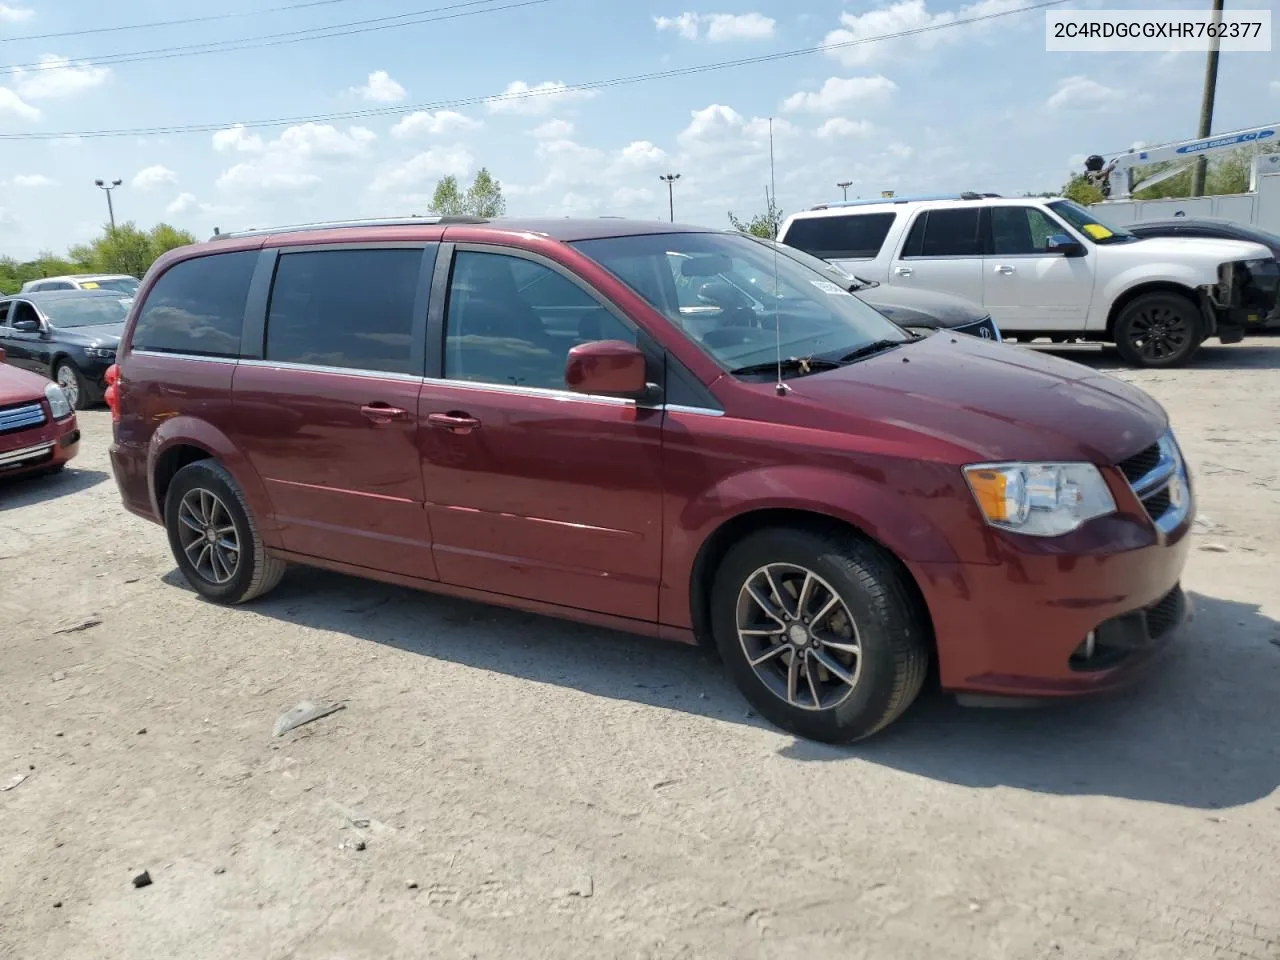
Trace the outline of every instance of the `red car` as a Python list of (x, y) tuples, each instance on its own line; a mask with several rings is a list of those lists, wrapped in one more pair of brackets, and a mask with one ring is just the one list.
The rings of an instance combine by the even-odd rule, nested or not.
[[(1085, 367), (1020, 348), (942, 332), (920, 338), (904, 331), (806, 265), (724, 231), (613, 219), (485, 222), (461, 218), (350, 224), (225, 236), (166, 254), (147, 274), (128, 320), (111, 391), (114, 472), (126, 508), (165, 526), (177, 564), (198, 592), (215, 601), (238, 604), (270, 590), (291, 561), (670, 639), (713, 644), (750, 703), (779, 726), (803, 736), (838, 742), (872, 735), (909, 707), (936, 656), (943, 688), (963, 694), (1055, 697), (1109, 689), (1139, 673), (1169, 642), (1188, 609), (1179, 586), (1194, 512), (1188, 472), (1163, 409), (1140, 390)], [(750, 304), (732, 290), (765, 273), (777, 298)]]
[[(0, 481), (15, 476), (60, 471), (78, 452), (80, 434), (71, 404), (60, 386), (38, 375), (7, 364), (4, 348), (0, 347)], [(0, 333), (4, 331), (3, 317), (0, 317)]]

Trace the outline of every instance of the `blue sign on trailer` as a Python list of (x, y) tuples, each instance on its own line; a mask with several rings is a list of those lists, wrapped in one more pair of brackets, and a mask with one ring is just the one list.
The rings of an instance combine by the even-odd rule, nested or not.
[(1271, 129), (1257, 130), (1233, 136), (1205, 139), (1179, 147), (1176, 152), (1180, 154), (1190, 154), (1197, 153), (1210, 149), (1256, 142), (1277, 136), (1277, 129)]

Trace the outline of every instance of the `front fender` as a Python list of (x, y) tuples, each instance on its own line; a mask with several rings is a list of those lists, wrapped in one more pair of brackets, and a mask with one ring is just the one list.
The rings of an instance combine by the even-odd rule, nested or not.
[(156, 484), (158, 464), (167, 452), (178, 446), (196, 447), (222, 463), (232, 475), (246, 498), (265, 541), (270, 546), (278, 546), (278, 528), (267, 492), (260, 476), (248, 460), (222, 431), (207, 421), (189, 416), (176, 416), (163, 422), (153, 433), (148, 447), (147, 466), (149, 496), (157, 517), (164, 518), (163, 505), (160, 501)]
[(1182, 288), (1190, 298), (1198, 302), (1201, 295), (1200, 291), (1204, 286), (1216, 284), (1218, 280), (1216, 267), (1179, 264), (1175, 262), (1155, 262), (1131, 266), (1102, 284), (1098, 303), (1104, 318), (1109, 316), (1114, 304), (1139, 287), (1158, 286)]

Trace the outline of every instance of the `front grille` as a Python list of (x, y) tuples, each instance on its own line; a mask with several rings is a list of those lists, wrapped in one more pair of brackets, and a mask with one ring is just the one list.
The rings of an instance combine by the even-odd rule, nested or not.
[(1185, 615), (1185, 596), (1180, 586), (1176, 586), (1173, 590), (1151, 607), (1147, 608), (1146, 613), (1148, 634), (1152, 640), (1157, 640), (1182, 621)]
[(13, 432), (26, 429), (44, 424), (46, 419), (42, 403), (27, 403), (5, 407), (0, 407), (0, 434)]
[(1153, 521), (1158, 521), (1168, 512), (1172, 505), (1169, 491), (1167, 487), (1158, 491), (1154, 494), (1142, 500), (1144, 506)]
[(1160, 463), (1160, 450), (1158, 444), (1153, 444), (1135, 455), (1121, 462), (1119, 467), (1131, 485), (1144, 477)]

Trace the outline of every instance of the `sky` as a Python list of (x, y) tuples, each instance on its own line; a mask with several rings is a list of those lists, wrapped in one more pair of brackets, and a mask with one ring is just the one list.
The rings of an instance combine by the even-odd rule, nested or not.
[[(112, 6), (86, 0), (0, 0), (0, 231), (0, 254), (24, 258), (83, 242), (101, 231), (108, 209), (95, 179), (123, 180), (113, 195), (118, 222), (169, 222), (204, 238), (214, 231), (349, 218), (425, 214), (437, 179), (451, 173), (466, 181), (483, 165), (501, 182), (511, 215), (668, 217), (667, 173), (681, 174), (673, 189), (676, 219), (715, 227), (762, 211), (770, 179), (770, 120), (776, 202), (787, 213), (842, 196), (836, 183), (850, 180), (852, 197), (969, 190), (1011, 193), (1059, 189), (1085, 156), (1195, 136), (1203, 77), (1203, 53), (1047, 53), (1043, 9), (854, 47), (840, 43), (1021, 8), (1032, 0), (894, 0), (881, 4), (825, 0), (735, 0), (703, 6), (665, 0), (231, 0), (217, 5), (176, 0), (129, 0)], [(1214, 132), (1280, 121), (1280, 54), (1222, 54)], [(704, 67), (787, 51), (801, 55), (583, 90), (578, 85)], [(269, 46), (204, 53), (169, 48), (279, 36)], [(311, 39), (315, 30), (374, 19), (360, 33)], [(1208, 5), (1159, 0), (1155, 9), (1200, 9)], [(219, 19), (132, 29), (141, 24), (211, 16)], [(170, 132), (89, 137), (85, 132), (156, 130)], [(1064, 6), (1102, 7), (1100, 0), (1072, 0)]]

